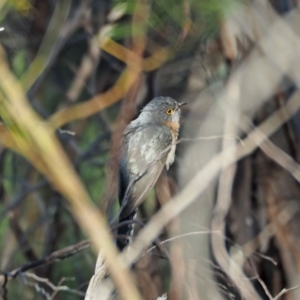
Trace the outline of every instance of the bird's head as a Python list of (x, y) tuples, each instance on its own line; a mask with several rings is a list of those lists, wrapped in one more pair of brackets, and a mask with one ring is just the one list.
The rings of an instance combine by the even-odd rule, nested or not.
[(162, 123), (171, 122), (179, 122), (181, 113), (181, 109), (180, 111), (181, 106), (187, 104), (185, 103), (179, 103), (173, 99), (169, 97), (156, 97), (147, 104), (143, 109), (141, 113), (140, 117), (149, 120)]

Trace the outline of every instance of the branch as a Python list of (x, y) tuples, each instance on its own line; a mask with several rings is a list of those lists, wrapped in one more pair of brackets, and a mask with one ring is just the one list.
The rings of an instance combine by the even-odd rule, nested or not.
[(14, 121), (15, 127), (10, 130), (15, 140), (19, 142), (20, 147), (27, 154), (29, 150), (34, 150), (40, 156), (45, 167), (41, 170), (50, 181), (55, 185), (59, 192), (69, 200), (74, 215), (84, 231), (89, 234), (97, 250), (102, 250), (112, 277), (124, 299), (132, 300), (141, 298), (133, 282), (133, 278), (128, 271), (123, 261), (117, 258), (118, 253), (110, 234), (105, 218), (90, 200), (88, 195), (68, 158), (59, 142), (49, 127), (44, 125), (41, 120), (28, 104), (28, 102), (20, 85), (10, 71), (8, 66), (4, 59), (4, 52), (1, 48), (0, 67), (0, 83), (3, 94), (6, 98), (2, 100), (1, 112), (3, 116), (8, 116)]
[(36, 260), (26, 264), (16, 269), (9, 272), (5, 272), (5, 275), (1, 275), (0, 278), (0, 283), (3, 287), (6, 283), (5, 282), (5, 278), (6, 276), (9, 280), (13, 279), (17, 277), (21, 274), (27, 271), (38, 267), (42, 265), (50, 264), (70, 257), (90, 247), (92, 241), (88, 240), (84, 240), (74, 245), (65, 247), (65, 248), (56, 251), (45, 257), (41, 259)]

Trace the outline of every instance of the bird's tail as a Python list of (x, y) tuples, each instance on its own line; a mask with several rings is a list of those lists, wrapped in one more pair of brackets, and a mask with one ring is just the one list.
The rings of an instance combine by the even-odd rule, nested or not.
[(117, 246), (121, 252), (129, 243), (130, 243), (133, 235), (134, 229), (134, 224), (133, 220), (135, 219), (137, 212), (136, 208), (133, 212), (128, 215), (122, 218), (122, 214), (120, 215), (118, 231), (117, 232), (118, 237), (117, 238)]

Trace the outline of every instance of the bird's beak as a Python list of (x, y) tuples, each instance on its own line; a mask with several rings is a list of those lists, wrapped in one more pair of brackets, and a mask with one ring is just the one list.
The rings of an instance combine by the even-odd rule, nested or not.
[(176, 109), (178, 109), (182, 106), (188, 104), (184, 102), (182, 103), (178, 103), (178, 108)]

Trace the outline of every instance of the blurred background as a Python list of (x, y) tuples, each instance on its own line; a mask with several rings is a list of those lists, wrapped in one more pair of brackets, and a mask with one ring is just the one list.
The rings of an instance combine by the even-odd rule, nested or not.
[(117, 192), (118, 151), (122, 133), (128, 123), (137, 116), (141, 108), (155, 96), (167, 96), (189, 104), (183, 107), (180, 136), (175, 162), (169, 171), (163, 173), (157, 184), (139, 210), (140, 229), (173, 196), (178, 195), (173, 204), (179, 209), (171, 223), (166, 221), (164, 229), (136, 264), (133, 271), (142, 299), (155, 299), (167, 292), (169, 300), (186, 299), (300, 299), (300, 242), (299, 211), (300, 207), (299, 164), (300, 123), (299, 119), (300, 97), (298, 89), (300, 82), (300, 13), (298, 0), (27, 0), (0, 0), (0, 278), (2, 299), (65, 299), (83, 299), (94, 270), (97, 256), (89, 241), (90, 236), (72, 201), (81, 185), (75, 181), (66, 188), (69, 171), (80, 178), (91, 203), (101, 211), (113, 228), (118, 209)]

